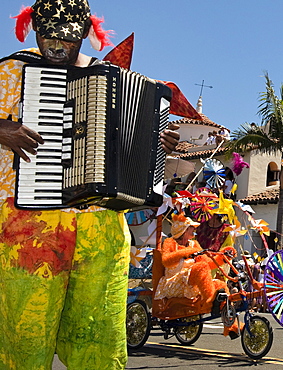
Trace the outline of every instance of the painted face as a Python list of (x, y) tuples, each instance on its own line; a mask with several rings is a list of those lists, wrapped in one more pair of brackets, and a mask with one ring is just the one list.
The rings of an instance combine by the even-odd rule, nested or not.
[(75, 42), (71, 42), (53, 38), (51, 39), (47, 39), (42, 37), (36, 32), (36, 40), (39, 48), (42, 54), (47, 60), (50, 64), (59, 65), (74, 65), (76, 62), (78, 57), (82, 42), (81, 40)]
[(178, 240), (178, 243), (182, 245), (186, 245), (187, 241), (191, 239), (193, 239), (194, 235), (195, 227), (193, 226), (189, 226), (183, 234)]
[(186, 235), (188, 239), (192, 239), (194, 236), (195, 227), (193, 226), (189, 226), (186, 231)]

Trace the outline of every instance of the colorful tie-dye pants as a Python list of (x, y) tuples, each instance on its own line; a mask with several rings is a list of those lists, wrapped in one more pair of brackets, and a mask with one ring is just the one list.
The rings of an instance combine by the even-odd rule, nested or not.
[(0, 240), (0, 366), (0, 370), (48, 370), (52, 368), (53, 357), (55, 352), (69, 370), (83, 370), (124, 369), (127, 360), (126, 347), (125, 318), (129, 259), (129, 232), (123, 214), (108, 210), (89, 213), (70, 213), (59, 211), (23, 211), (14, 209), (12, 197), (1, 205), (0, 224), (1, 229)]

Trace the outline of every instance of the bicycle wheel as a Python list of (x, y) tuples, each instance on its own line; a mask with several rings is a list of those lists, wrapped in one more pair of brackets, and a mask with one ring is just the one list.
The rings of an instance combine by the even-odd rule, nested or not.
[(264, 317), (256, 316), (252, 316), (250, 320), (248, 325), (245, 325), (243, 331), (242, 329), (241, 341), (244, 352), (252, 359), (259, 359), (266, 355), (269, 351), (271, 347), (273, 340), (273, 331), (271, 326), (268, 320)]
[(269, 259), (265, 268), (264, 275), (264, 290), (267, 306), (269, 311), (280, 325), (283, 326), (283, 251), (280, 250), (271, 255)]
[(142, 300), (137, 300), (127, 305), (126, 322), (127, 345), (129, 349), (137, 349), (143, 346), (147, 340), (149, 336), (151, 327), (150, 316), (146, 305)]
[(225, 304), (221, 311), (221, 317), (223, 325), (227, 327), (231, 327), (235, 321), (235, 320), (237, 316), (235, 307), (230, 303), (227, 304), (229, 305)]
[[(200, 336), (203, 328), (203, 323), (194, 323), (196, 324), (191, 324), (183, 326), (178, 326), (174, 331), (175, 336), (180, 343), (185, 346), (190, 345), (196, 342)], [(201, 318), (201, 316), (197, 315), (199, 316), (194, 316), (183, 318), (180, 319), (181, 322), (188, 323), (194, 321), (195, 321)]]

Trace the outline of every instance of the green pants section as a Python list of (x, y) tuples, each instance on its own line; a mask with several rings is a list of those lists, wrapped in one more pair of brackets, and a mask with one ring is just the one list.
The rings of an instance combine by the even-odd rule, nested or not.
[[(0, 287), (1, 291), (0, 318), (0, 370), (51, 370), (55, 349), (61, 361), (71, 370), (114, 369), (124, 369), (127, 359), (126, 348), (125, 319), (129, 258), (129, 233), (123, 215), (110, 211), (61, 215), (56, 211), (47, 215), (42, 212), (36, 218), (40, 226), (34, 234), (29, 234), (24, 241), (12, 243), (11, 233), (4, 233), (11, 217), (17, 215), (17, 211), (7, 207), (2, 214), (2, 237), (0, 247)], [(38, 242), (39, 229), (44, 239), (47, 232), (54, 233), (53, 242), (43, 245)], [(32, 238), (32, 249), (26, 246)], [(40, 257), (35, 259), (31, 257), (40, 253)], [(36, 266), (32, 268), (30, 264), (31, 259)], [(71, 265), (65, 260), (71, 257)], [(29, 223), (25, 214), (25, 224)], [(48, 223), (49, 216), (53, 221)], [(36, 225), (33, 219), (32, 226)], [(71, 246), (74, 240), (73, 251)], [(43, 219), (45, 227), (41, 224)], [(52, 239), (52, 234), (47, 237)]]
[(39, 370), (51, 369), (56, 343), (56, 339), (60, 317), (60, 313), (64, 303), (64, 293), (66, 285), (61, 277), (56, 278), (51, 282), (42, 282), (40, 278), (27, 276), (23, 273), (11, 271), (11, 280), (5, 273), (5, 292), (7, 296), (2, 296), (1, 302), (0, 317), (1, 328), (0, 345), (1, 354), (0, 361), (0, 369), (20, 369), (35, 369)]
[[(74, 259), (81, 262), (71, 273), (67, 295), (58, 336), (57, 351), (59, 357), (70, 370), (85, 369), (107, 369), (112, 370), (124, 368), (126, 359), (126, 345), (125, 322), (128, 278), (127, 274), (129, 261), (129, 250), (124, 248), (124, 237), (121, 233), (119, 223), (111, 217), (101, 219), (103, 226), (99, 223), (92, 228), (86, 228), (85, 214), (79, 214), (78, 219), (78, 242), (83, 241), (76, 249)], [(85, 249), (85, 245), (93, 241), (95, 246), (90, 253)]]

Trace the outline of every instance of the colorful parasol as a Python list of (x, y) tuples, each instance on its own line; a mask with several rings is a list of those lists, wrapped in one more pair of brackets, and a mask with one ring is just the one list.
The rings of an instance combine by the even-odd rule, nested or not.
[(197, 220), (201, 222), (206, 221), (212, 217), (211, 212), (214, 209), (218, 207), (218, 198), (214, 193), (207, 189), (202, 188), (200, 189), (199, 189), (191, 199), (190, 209), (192, 213)]
[(155, 216), (156, 213), (157, 212), (152, 209), (144, 209), (146, 210), (141, 210), (133, 212), (129, 212), (125, 214), (126, 219), (129, 226), (137, 226), (142, 224), (146, 222)]
[(213, 192), (208, 188), (207, 187), (203, 187), (198, 189), (197, 190), (194, 194), (195, 197), (208, 197), (216, 199), (214, 200), (219, 200), (219, 199), (218, 195)]
[(268, 312), (270, 312), (278, 323), (282, 326), (283, 324), (283, 298), (282, 294), (283, 280), (283, 251), (279, 250), (270, 256), (267, 262), (264, 272), (264, 288), (265, 296), (268, 308)]
[(206, 159), (203, 170), (204, 179), (209, 186), (213, 189), (222, 187), (225, 181), (225, 169), (223, 163), (217, 159), (213, 158), (211, 158), (207, 160)]

